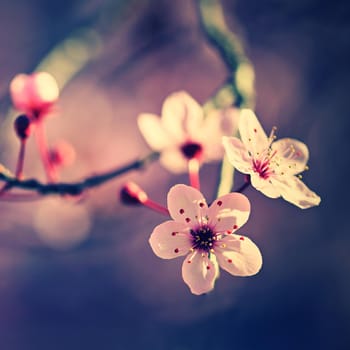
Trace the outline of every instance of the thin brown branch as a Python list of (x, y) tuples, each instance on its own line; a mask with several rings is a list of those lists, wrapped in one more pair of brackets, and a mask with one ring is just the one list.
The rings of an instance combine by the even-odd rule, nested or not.
[(73, 195), (73, 196), (82, 194), (86, 190), (101, 185), (111, 180), (132, 170), (138, 170), (143, 168), (147, 165), (160, 157), (158, 152), (153, 152), (143, 158), (139, 159), (124, 166), (113, 169), (112, 170), (88, 177), (78, 182), (64, 183), (62, 182), (45, 184), (35, 179), (27, 179), (21, 180), (4, 173), (0, 173), (0, 179), (6, 183), (7, 194), (9, 195), (8, 191), (15, 188), (30, 191), (34, 191), (41, 195), (50, 195), (54, 194), (61, 195)]

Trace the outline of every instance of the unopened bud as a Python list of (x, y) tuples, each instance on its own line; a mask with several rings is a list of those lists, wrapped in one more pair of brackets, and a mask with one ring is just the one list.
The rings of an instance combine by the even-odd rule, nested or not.
[(122, 188), (120, 192), (120, 198), (123, 203), (131, 205), (142, 204), (148, 199), (147, 195), (138, 185), (133, 182), (127, 182)]
[(21, 115), (17, 117), (14, 123), (14, 127), (17, 135), (21, 140), (25, 140), (30, 136), (31, 128), (31, 122), (28, 116), (24, 115)]
[(14, 77), (10, 84), (10, 95), (15, 108), (25, 113), (34, 120), (38, 120), (50, 113), (59, 96), (59, 90), (58, 85), (53, 76), (46, 72), (37, 72), (29, 75), (25, 74), (19, 74)]

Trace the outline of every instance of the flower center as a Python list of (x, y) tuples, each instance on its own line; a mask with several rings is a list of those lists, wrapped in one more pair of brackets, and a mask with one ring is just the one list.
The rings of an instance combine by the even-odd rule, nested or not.
[(261, 156), (260, 159), (254, 159), (253, 162), (253, 168), (254, 172), (257, 172), (262, 179), (268, 179), (274, 171), (274, 170), (271, 169), (271, 165), (270, 165), (272, 158), (276, 155), (277, 151), (273, 151), (269, 148), (266, 152), (262, 152), (266, 155)]
[(202, 154), (203, 150), (203, 147), (198, 143), (188, 141), (190, 142), (187, 142), (181, 146), (181, 150), (183, 154), (187, 159), (200, 158)]
[(196, 229), (191, 229), (190, 232), (192, 236), (192, 248), (196, 250), (199, 250), (204, 252), (208, 252), (213, 248), (216, 241), (216, 236), (212, 229), (208, 226), (206, 225), (202, 225), (204, 226), (201, 226)]
[(269, 164), (269, 160), (263, 160), (265, 161), (258, 160), (254, 160), (253, 163), (253, 168), (254, 172), (257, 172), (262, 179), (268, 179), (271, 173), (270, 171)]

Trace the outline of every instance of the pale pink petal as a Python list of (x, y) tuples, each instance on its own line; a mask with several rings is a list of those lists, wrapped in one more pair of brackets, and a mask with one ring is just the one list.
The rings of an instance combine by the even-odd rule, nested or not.
[(179, 184), (172, 187), (169, 192), (167, 197), (168, 209), (172, 218), (176, 221), (184, 223), (191, 227), (197, 224), (201, 218), (206, 215), (207, 207), (206, 201), (201, 192), (194, 188), (193, 187), (181, 184)]
[(48, 73), (44, 72), (33, 73), (31, 77), (33, 86), (34, 93), (33, 95), (34, 103), (38, 105), (47, 103), (51, 103), (55, 102), (58, 98), (59, 94), (59, 89), (56, 81), (53, 76)]
[(139, 115), (137, 122), (138, 122), (138, 126), (142, 134), (146, 141), (153, 150), (157, 151), (161, 151), (170, 145), (172, 140), (171, 135), (164, 129), (162, 125), (161, 120), (157, 115), (144, 113)]
[(219, 272), (218, 266), (214, 257), (210, 261), (205, 253), (203, 257), (200, 252), (196, 251), (187, 256), (182, 265), (182, 275), (185, 282), (189, 287), (192, 293), (198, 295), (206, 293), (210, 291), (214, 288), (215, 281), (218, 276)]
[(183, 91), (176, 92), (167, 97), (162, 108), (162, 121), (164, 128), (176, 138), (180, 142), (192, 137), (201, 125), (203, 121), (203, 112), (201, 106), (187, 93)]
[(277, 178), (275, 177), (271, 180), (273, 184), (280, 192), (282, 197), (287, 201), (297, 206), (302, 209), (311, 208), (309, 207), (320, 205), (321, 198), (314, 192), (309, 189), (299, 178), (285, 174), (286, 175), (281, 175)]
[(29, 106), (30, 97), (26, 89), (29, 76), (25, 74), (17, 74), (12, 80), (10, 84), (10, 92), (12, 101), (15, 107), (20, 110), (25, 111), (26, 111), (28, 104)]
[(185, 158), (183, 154), (178, 147), (174, 146), (174, 147), (167, 148), (162, 151), (160, 158), (160, 163), (169, 171), (173, 173), (184, 173), (188, 171), (188, 159)]
[(222, 142), (227, 156), (230, 163), (239, 171), (243, 173), (248, 174), (252, 172), (252, 160), (248, 153), (248, 151), (244, 144), (236, 137), (223, 137)]
[(191, 238), (187, 228), (185, 224), (180, 223), (172, 221), (166, 221), (155, 228), (150, 237), (149, 242), (152, 248), (154, 253), (159, 257), (165, 259), (170, 259), (187, 254), (188, 254), (191, 248)]
[(296, 174), (300, 173), (304, 171), (309, 157), (308, 147), (303, 143), (297, 140), (288, 138), (283, 138), (272, 143), (271, 147), (273, 151), (277, 151), (276, 157), (275, 161), (279, 163), (280, 169), (284, 171), (292, 174)]
[(237, 109), (231, 108), (219, 110), (212, 110), (206, 117), (203, 124), (202, 128), (199, 128), (196, 137), (201, 143), (205, 145), (204, 150), (204, 157), (206, 161), (215, 160), (221, 159), (224, 153), (224, 149), (222, 145), (222, 137), (226, 135), (230, 136), (237, 132), (238, 126), (238, 122), (239, 114)]
[(266, 179), (261, 178), (258, 173), (252, 173), (250, 178), (252, 186), (256, 189), (261, 192), (265, 195), (270, 198), (277, 198), (281, 196), (279, 189), (274, 186), (271, 182), (270, 178)]
[(260, 153), (261, 153), (267, 149), (269, 144), (268, 138), (266, 134), (256, 116), (252, 110), (248, 109), (243, 109), (241, 112), (239, 122), (239, 130), (241, 138), (243, 143), (250, 152), (255, 156)]
[(240, 276), (248, 276), (256, 274), (261, 269), (262, 263), (262, 257), (259, 249), (248, 237), (233, 234), (229, 236), (224, 237), (215, 248), (215, 253), (220, 267), (233, 275)]
[(248, 219), (250, 212), (250, 203), (247, 197), (240, 193), (230, 193), (220, 197), (214, 201), (211, 205), (208, 210), (209, 223), (213, 228), (215, 232), (224, 232), (229, 231), (231, 232), (236, 230), (245, 224)]

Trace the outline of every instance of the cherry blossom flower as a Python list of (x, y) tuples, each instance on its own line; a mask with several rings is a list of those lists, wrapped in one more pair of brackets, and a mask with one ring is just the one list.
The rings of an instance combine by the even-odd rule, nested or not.
[(250, 203), (245, 195), (238, 193), (232, 193), (219, 197), (209, 208), (201, 192), (190, 186), (179, 184), (171, 188), (168, 194), (168, 209), (172, 219), (157, 226), (151, 234), (149, 242), (155, 254), (164, 259), (170, 259), (180, 256), (186, 256), (182, 266), (182, 276), (192, 293), (198, 295), (212, 291), (215, 281), (219, 274), (219, 266), (231, 274), (239, 276), (248, 276), (256, 274), (262, 266), (262, 258), (259, 249), (249, 238), (234, 233), (247, 221), (250, 213)]
[(10, 93), (14, 106), (19, 110), (25, 113), (34, 120), (39, 119), (51, 111), (53, 104), (57, 101), (59, 94), (59, 89), (56, 81), (51, 75), (45, 72), (39, 72), (28, 75), (26, 74), (19, 74), (14, 77), (10, 84)]
[(301, 208), (308, 208), (320, 204), (320, 197), (306, 186), (300, 179), (300, 173), (308, 168), (306, 164), (308, 160), (309, 154), (307, 146), (303, 143), (295, 139), (285, 138), (275, 141), (275, 127), (268, 138), (267, 136), (253, 111), (246, 109), (241, 112), (239, 124), (239, 129), (241, 140), (235, 137), (223, 137), (223, 143), (229, 160), (238, 171), (250, 175), (251, 184), (258, 190), (270, 198), (277, 198), (281, 196), (287, 201)]
[(223, 135), (232, 135), (237, 128), (238, 122), (238, 113), (236, 109), (231, 108), (223, 110), (212, 110), (205, 119), (201, 106), (186, 92), (180, 91), (172, 94), (166, 98), (163, 105), (161, 118), (153, 114), (141, 114), (138, 118), (138, 126), (146, 141), (153, 150), (161, 152), (160, 160), (163, 166), (172, 172), (178, 173), (185, 172), (188, 168), (188, 164), (191, 159), (195, 159), (202, 163), (221, 159), (224, 153), (221, 141)]

